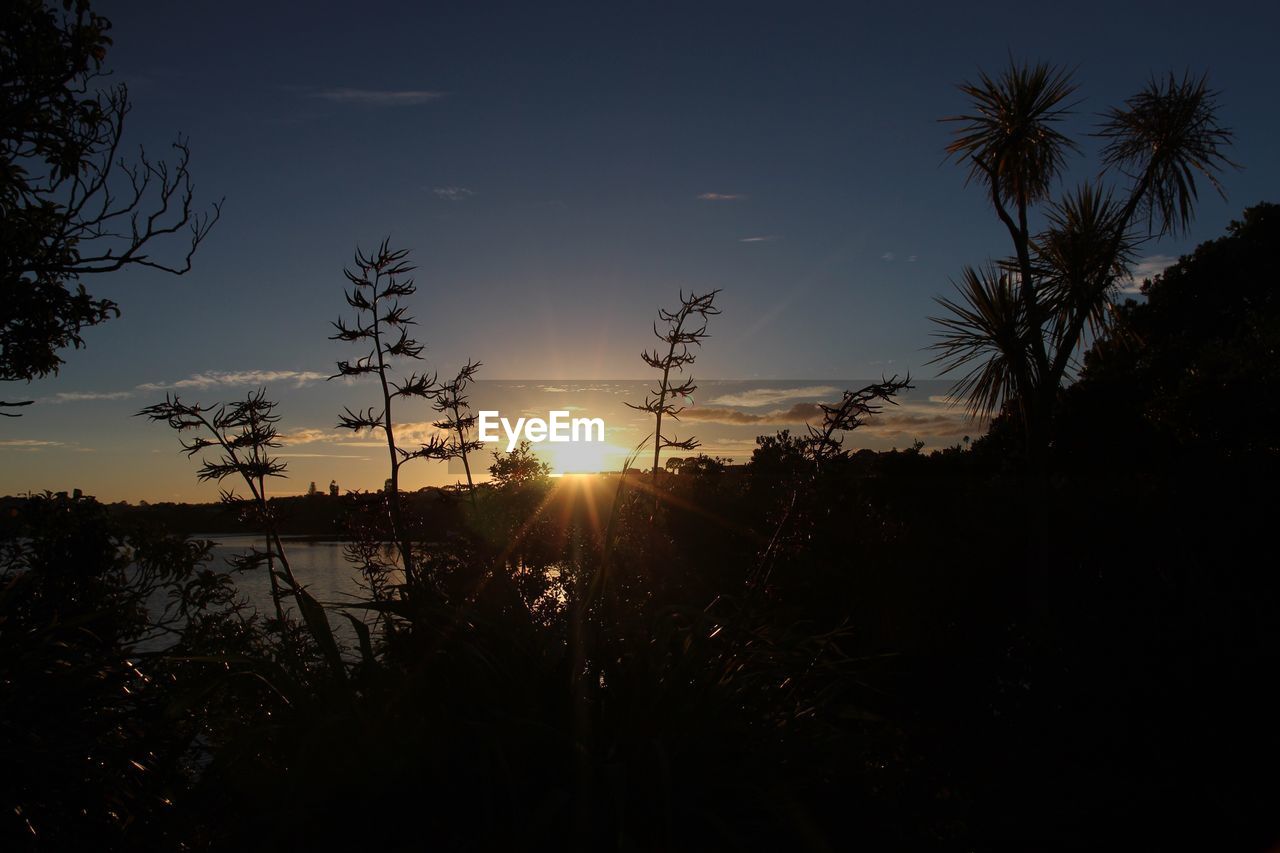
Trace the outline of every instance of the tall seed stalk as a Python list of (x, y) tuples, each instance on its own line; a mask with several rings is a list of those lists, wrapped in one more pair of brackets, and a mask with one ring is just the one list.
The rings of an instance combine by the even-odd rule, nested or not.
[(433, 423), (434, 427), (451, 435), (440, 450), (439, 459), (461, 458), (465, 470), (471, 503), (474, 508), (476, 501), (475, 488), (468, 458), (469, 454), (483, 447), (483, 443), (475, 439), (468, 439), (467, 434), (475, 428), (477, 417), (471, 411), (466, 389), (474, 380), (474, 375), (483, 364), (469, 360), (453, 380), (439, 384), (433, 395), (433, 409), (445, 417)]
[(373, 373), (378, 377), (382, 398), (382, 408), (371, 407), (357, 412), (345, 407), (337, 427), (355, 431), (380, 430), (385, 436), (390, 472), (386, 497), (391, 532), (400, 553), (406, 581), (411, 583), (415, 578), (415, 567), (400, 499), (400, 469), (408, 460), (439, 455), (440, 445), (436, 439), (416, 450), (407, 450), (398, 446), (394, 430), (393, 401), (399, 398), (431, 398), (436, 392), (434, 375), (412, 373), (399, 384), (389, 377), (393, 359), (421, 360), (424, 346), (409, 336), (407, 327), (416, 323), (399, 300), (413, 295), (417, 291), (412, 278), (404, 277), (416, 268), (406, 261), (408, 249), (390, 250), (389, 239), (385, 239), (370, 256), (357, 248), (354, 258), (355, 270), (344, 269), (344, 274), (353, 287), (344, 293), (348, 305), (356, 310), (356, 318), (350, 327), (342, 317), (333, 323), (336, 333), (329, 339), (368, 345), (369, 351), (353, 362), (338, 361), (336, 377), (358, 377)]
[[(641, 359), (652, 368), (662, 372), (657, 388), (651, 390), (642, 404), (625, 404), (632, 408), (653, 414), (655, 419), (653, 464), (651, 478), (655, 507), (657, 503), (660, 455), (664, 447), (690, 451), (700, 446), (700, 442), (692, 437), (683, 440), (662, 433), (664, 416), (678, 421), (680, 412), (684, 410), (684, 403), (697, 388), (691, 375), (676, 385), (673, 374), (684, 374), (685, 368), (696, 360), (696, 354), (690, 347), (699, 346), (708, 335), (708, 317), (722, 313), (714, 305), (715, 298), (721, 290), (717, 289), (703, 295), (691, 294), (687, 298), (680, 292), (680, 307), (673, 311), (659, 308), (659, 320), (653, 324), (654, 334), (665, 347), (660, 346), (651, 351), (642, 351)], [(700, 321), (700, 325), (687, 329), (687, 323)], [(666, 328), (659, 330), (658, 321), (664, 323)]]

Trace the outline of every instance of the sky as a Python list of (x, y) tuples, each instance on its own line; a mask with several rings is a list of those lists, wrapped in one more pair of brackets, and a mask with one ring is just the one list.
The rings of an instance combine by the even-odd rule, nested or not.
[[(420, 292), (412, 303), (430, 367), (448, 373), (472, 357), (488, 381), (641, 379), (654, 313), (684, 290), (724, 289), (695, 374), (708, 379), (758, 380), (761, 387), (815, 387), (896, 373), (931, 379), (929, 317), (964, 265), (1007, 253), (1000, 227), (982, 194), (942, 155), (949, 128), (937, 120), (966, 108), (955, 84), (1016, 57), (1073, 68), (1081, 101), (1067, 129), (1087, 135), (1099, 112), (1137, 91), (1153, 73), (1207, 72), (1236, 140), (1230, 156), (1244, 168), (1224, 175), (1225, 201), (1203, 186), (1197, 219), (1186, 238), (1144, 245), (1142, 271), (1153, 271), (1222, 230), (1247, 205), (1280, 198), (1275, 42), (1280, 12), (1260, 4), (1197, 4), (511, 3), (115, 3), (95, 4), (115, 24), (108, 65), (134, 98), (125, 140), (158, 155), (178, 132), (190, 138), (198, 203), (225, 198), (224, 213), (185, 277), (133, 270), (89, 282), (95, 294), (117, 300), (124, 316), (89, 331), (58, 376), (3, 392), (38, 400), (23, 418), (0, 423), (0, 493), (80, 487), (109, 499), (212, 499), (168, 433), (130, 415), (170, 390), (193, 400), (231, 399), (260, 384), (281, 399), (282, 431), (331, 430), (342, 405), (373, 402), (370, 389), (323, 381), (349, 349), (329, 339), (331, 321), (344, 312), (342, 270), (356, 245), (371, 247), (384, 237), (413, 252)], [(288, 492), (341, 467), (352, 487), (377, 488), (385, 474), (339, 444), (312, 443), (294, 457)], [(1094, 177), (1096, 143), (1086, 136), (1066, 183)], [(426, 421), (429, 412), (408, 411), (406, 422)]]

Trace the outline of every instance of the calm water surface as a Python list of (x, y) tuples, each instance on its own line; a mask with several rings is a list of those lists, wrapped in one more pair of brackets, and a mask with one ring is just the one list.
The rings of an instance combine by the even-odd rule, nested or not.
[[(323, 605), (338, 605), (352, 603), (366, 597), (359, 584), (360, 571), (344, 558), (343, 543), (335, 540), (282, 536), (282, 543), (295, 577)], [(213, 557), (209, 567), (215, 570), (230, 570), (229, 558), (246, 554), (254, 547), (265, 550), (265, 540), (261, 535), (194, 535), (192, 539), (207, 539), (214, 542)], [(273, 608), (267, 571), (264, 567), (238, 574), (236, 580), (238, 589), (264, 615), (270, 614)], [(347, 620), (338, 613), (330, 611), (329, 622), (341, 634), (351, 630)], [(366, 615), (362, 610), (352, 610), (359, 619)]]

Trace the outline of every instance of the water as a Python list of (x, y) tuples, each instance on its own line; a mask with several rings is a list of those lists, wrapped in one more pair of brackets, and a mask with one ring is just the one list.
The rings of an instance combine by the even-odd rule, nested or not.
[[(356, 603), (368, 599), (367, 591), (360, 586), (361, 576), (359, 569), (344, 558), (344, 544), (340, 541), (301, 536), (282, 536), (281, 541), (295, 578), (326, 608), (329, 623), (341, 645), (352, 647), (358, 642), (353, 627), (336, 606)], [(231, 571), (230, 558), (247, 554), (252, 547), (265, 551), (265, 538), (259, 535), (213, 534), (190, 537), (214, 541), (210, 569)], [(236, 586), (242, 596), (264, 617), (274, 615), (268, 569), (264, 566), (236, 574)], [(346, 610), (365, 623), (371, 623), (373, 614), (361, 608)], [(283, 601), (286, 611), (298, 619), (297, 608), (291, 596), (286, 595)]]
[[(365, 596), (359, 584), (360, 571), (344, 558), (343, 543), (335, 540), (318, 540), (314, 538), (281, 536), (282, 542), (294, 576), (317, 600), (326, 605), (351, 603)], [(266, 543), (261, 535), (196, 535), (192, 539), (208, 539), (214, 542), (212, 568), (216, 570), (230, 570), (229, 558), (246, 554), (254, 547), (263, 550)], [(269, 577), (264, 567), (236, 575), (237, 588), (262, 612), (270, 612), (272, 608)]]

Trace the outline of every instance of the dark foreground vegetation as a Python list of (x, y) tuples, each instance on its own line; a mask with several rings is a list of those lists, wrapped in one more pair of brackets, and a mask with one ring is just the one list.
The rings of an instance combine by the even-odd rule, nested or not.
[[(348, 844), (362, 848), (793, 849), (1150, 849), (1192, 841), (1216, 849), (1261, 850), (1277, 840), (1280, 745), (1271, 696), (1280, 647), (1280, 581), (1269, 557), (1275, 480), (1276, 337), (1276, 207), (1263, 206), (1150, 285), (1147, 302), (1124, 307), (1138, 342), (1094, 347), (1082, 379), (1065, 394), (1042, 503), (1030, 505), (1015, 416), (1004, 417), (968, 450), (821, 454), (812, 435), (763, 437), (750, 465), (728, 470), (703, 456), (670, 477), (550, 478), (521, 451), (495, 464), (493, 484), (404, 504), (417, 570), (408, 582), (390, 567), (383, 495), (341, 497), (354, 565), (371, 587), (361, 606), (328, 609), (327, 618), (360, 624), (335, 660), (293, 607), (282, 620), (240, 602), (233, 573), (205, 564), (205, 546), (108, 513), (92, 500), (37, 496), (8, 519), (0, 603), (5, 845), (77, 849), (233, 849)], [(140, 651), (139, 640), (167, 633), (163, 651)]]
[[(1055, 129), (1075, 90), (1062, 71), (1013, 63), (1005, 74), (962, 87), (973, 106), (948, 149), (985, 193), (1010, 240), (1011, 257), (965, 271), (940, 323), (939, 355), (971, 413), (995, 415), (988, 433), (964, 449), (854, 453), (846, 439), (910, 382), (895, 377), (843, 395), (804, 434), (763, 436), (748, 466), (692, 455), (666, 474), (663, 450), (697, 451), (697, 438), (673, 434), (718, 293), (691, 294), (658, 316), (652, 394), (632, 405), (653, 416), (652, 471), (553, 481), (527, 446), (494, 459), (486, 484), (472, 477), (476, 443), (466, 390), (481, 364), (470, 360), (449, 380), (396, 367), (422, 359), (406, 303), (415, 293), (404, 249), (358, 253), (334, 339), (353, 347), (336, 372), (371, 389), (372, 408), (346, 409), (337, 426), (386, 439), (389, 487), (381, 493), (271, 500), (266, 487), (286, 471), (266, 390), (213, 407), (171, 397), (138, 413), (177, 431), (200, 479), (229, 485), (221, 506), (264, 543), (229, 567), (212, 565), (204, 512), (175, 506), (126, 511), (65, 494), (5, 500), (0, 525), (0, 850), (498, 849), (615, 850), (1266, 850), (1280, 842), (1280, 751), (1272, 684), (1280, 665), (1280, 577), (1273, 569), (1280, 329), (1277, 283), (1280, 208), (1263, 204), (1147, 286), (1142, 303), (1115, 301), (1140, 246), (1191, 222), (1198, 178), (1214, 187), (1230, 139), (1203, 78), (1158, 79), (1103, 118), (1102, 178), (1052, 201), (1073, 141)], [(4, 122), (0, 177), (0, 382), (54, 375), (66, 351), (121, 309), (81, 286), (82, 278), (143, 265), (182, 274), (221, 210), (195, 211), (184, 139), (171, 162), (117, 160), (129, 92), (96, 88), (110, 26), (83, 1), (16, 0), (0, 8)], [(292, 569), (283, 534), (336, 529), (367, 592), (357, 602), (319, 602)], [(402, 465), (460, 459), (467, 485), (406, 495), (397, 486)], [(432, 407), (438, 433), (418, 448), (398, 442), (394, 418), (409, 404)], [(245, 601), (237, 580), (267, 572), (270, 601)], [(188, 235), (168, 262), (151, 255), (152, 242)], [(19, 418), (30, 400), (0, 400), (0, 415)]]

